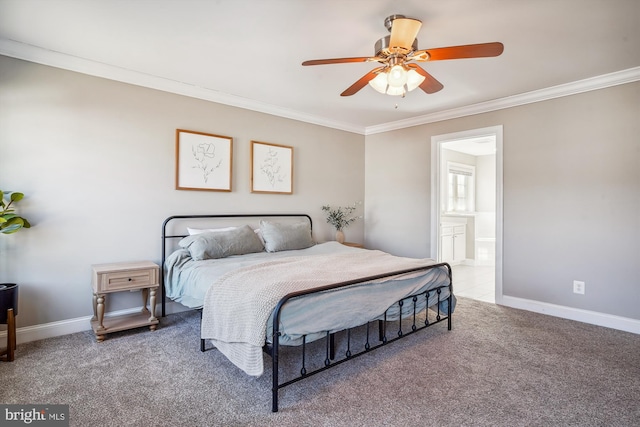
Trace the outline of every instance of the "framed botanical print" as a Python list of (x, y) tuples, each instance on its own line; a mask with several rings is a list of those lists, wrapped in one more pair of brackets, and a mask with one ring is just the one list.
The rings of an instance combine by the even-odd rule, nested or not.
[(256, 141), (251, 141), (251, 193), (258, 193), (293, 194), (293, 147)]
[(176, 190), (185, 190), (221, 191), (228, 192), (232, 191), (232, 173), (233, 139), (229, 137), (192, 131), (177, 129), (176, 134)]

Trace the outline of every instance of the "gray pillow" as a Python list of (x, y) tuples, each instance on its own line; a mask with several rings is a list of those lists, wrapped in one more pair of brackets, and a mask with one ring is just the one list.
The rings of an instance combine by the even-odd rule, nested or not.
[(273, 252), (289, 250), (303, 249), (315, 245), (311, 232), (310, 224), (306, 221), (292, 224), (283, 224), (260, 220), (260, 230), (265, 243), (265, 249), (269, 252)]
[(261, 252), (264, 250), (264, 246), (254, 230), (246, 225), (229, 230), (212, 232), (210, 231), (186, 237), (181, 240), (178, 244), (183, 248), (188, 249), (193, 260), (200, 260), (224, 258), (233, 255), (241, 255), (250, 253)]

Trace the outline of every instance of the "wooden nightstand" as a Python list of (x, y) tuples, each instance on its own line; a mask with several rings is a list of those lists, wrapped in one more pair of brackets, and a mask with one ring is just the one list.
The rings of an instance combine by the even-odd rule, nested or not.
[(359, 248), (364, 248), (364, 245), (362, 244), (350, 242), (343, 242), (342, 244), (346, 246), (354, 247)]
[[(155, 330), (159, 322), (155, 315), (156, 294), (159, 286), (159, 265), (149, 261), (130, 262), (103, 264), (97, 264), (92, 266), (93, 307), (94, 315), (90, 322), (98, 342), (102, 342), (107, 333), (145, 326), (149, 326), (150, 330)], [(143, 307), (140, 313), (110, 317), (104, 318), (105, 294), (109, 293), (133, 290), (142, 290)], [(150, 309), (147, 308), (147, 301), (148, 297)]]

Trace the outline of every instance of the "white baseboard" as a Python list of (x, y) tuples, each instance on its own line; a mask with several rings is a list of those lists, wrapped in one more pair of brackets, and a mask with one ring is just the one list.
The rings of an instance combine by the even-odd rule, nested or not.
[(553, 304), (503, 295), (498, 304), (513, 308), (521, 309), (534, 312), (596, 325), (633, 333), (640, 334), (640, 320), (586, 310), (557, 305)]
[[(84, 316), (82, 317), (38, 325), (17, 328), (16, 333), (16, 342), (19, 344), (80, 332), (91, 330), (90, 320), (93, 316)], [(187, 310), (189, 309), (177, 303), (171, 302), (166, 302), (166, 314), (171, 314)], [(117, 311), (115, 312), (105, 313), (105, 317), (129, 314), (140, 312), (142, 307), (135, 308)], [(4, 342), (7, 332), (6, 331), (0, 331), (0, 342)], [(156, 315), (161, 314), (159, 305), (156, 310)]]

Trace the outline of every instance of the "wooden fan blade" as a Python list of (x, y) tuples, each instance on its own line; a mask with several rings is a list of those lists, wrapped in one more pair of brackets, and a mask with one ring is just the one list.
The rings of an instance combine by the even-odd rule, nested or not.
[(369, 81), (376, 77), (377, 73), (385, 67), (379, 67), (369, 72), (362, 77), (347, 89), (341, 93), (341, 96), (349, 96), (353, 95), (363, 88), (363, 87), (367, 85)]
[(303, 66), (320, 65), (330, 64), (349, 63), (365, 62), (374, 61), (379, 58), (363, 57), (353, 57), (351, 58), (339, 58), (327, 59), (309, 60), (302, 63)]
[[(502, 43), (498, 42), (494, 42), (488, 43), (467, 45), (428, 49), (416, 52), (413, 56), (416, 61), (432, 61), (456, 59), (487, 57), (495, 57), (500, 55), (503, 53), (504, 47)], [(422, 53), (426, 52), (427, 56)]]
[(413, 69), (421, 75), (425, 77), (425, 79), (419, 86), (424, 92), (428, 94), (432, 94), (439, 91), (443, 89), (443, 85), (431, 75), (427, 72), (421, 67), (416, 64), (406, 64), (407, 67)]
[(398, 50), (407, 52), (412, 50), (412, 46), (415, 39), (422, 24), (419, 20), (408, 18), (395, 18), (392, 23), (389, 45), (389, 50), (392, 52), (397, 52)]

